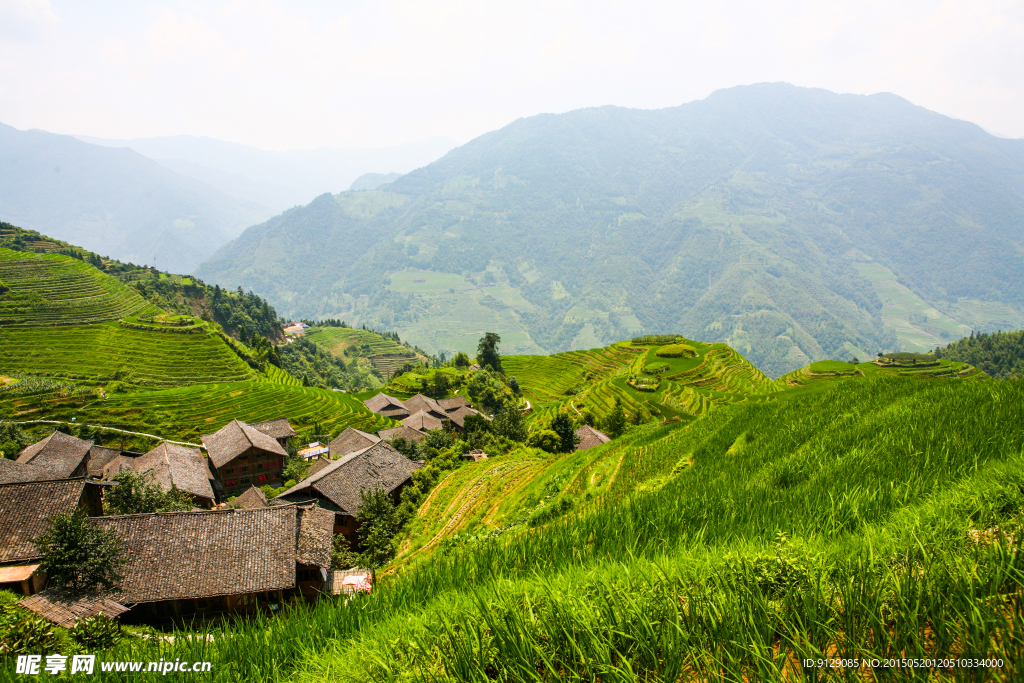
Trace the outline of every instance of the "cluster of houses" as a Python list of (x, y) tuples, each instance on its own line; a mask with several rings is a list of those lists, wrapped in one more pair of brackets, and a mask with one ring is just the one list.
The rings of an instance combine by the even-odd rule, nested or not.
[[(398, 438), (418, 442), (433, 428), (464, 429), (466, 417), (480, 414), (463, 396), (436, 400), (419, 394), (403, 401), (382, 393), (364, 402), (370, 410), (403, 423), (375, 434), (348, 427), (325, 447), (315, 446), (317, 457), (305, 478), (269, 502), (260, 487), (280, 488), (290, 440), (297, 435), (286, 418), (251, 424), (236, 419), (201, 439), (206, 455), (196, 446), (165, 441), (146, 453), (112, 449), (57, 431), (22, 450), (16, 460), (0, 459), (0, 588), (28, 595), (20, 604), (62, 626), (98, 613), (142, 623), (212, 618), (224, 614), (278, 610), (285, 601), (341, 592), (341, 576), (331, 570), (331, 551), (335, 535), (344, 535), (353, 548), (356, 544), (357, 515), (363, 490), (385, 490), (397, 504), (402, 490), (422, 463), (405, 457), (389, 443)], [(52, 515), (82, 511), (120, 538), (126, 559), (121, 585), (111, 595), (64, 596), (47, 587), (45, 574), (40, 569), (41, 556), (33, 541), (47, 528)], [(103, 516), (103, 497), (118, 474), (126, 470), (144, 473), (165, 490), (175, 488), (190, 495), (194, 509), (184, 512)], [(609, 438), (588, 426), (578, 430), (581, 449), (603, 444)], [(469, 460), (486, 459), (485, 453), (474, 451), (466, 455)]]
[[(0, 459), (0, 588), (24, 594), (21, 605), (62, 626), (98, 613), (141, 623), (214, 618), (222, 614), (278, 610), (287, 601), (340, 592), (341, 578), (331, 571), (331, 552), (335, 534), (343, 534), (353, 543), (362, 490), (385, 489), (396, 502), (412, 474), (419, 467), (384, 441), (329, 463), (277, 498), (268, 501), (259, 486), (280, 486), (289, 439), (296, 435), (286, 419), (254, 424), (233, 420), (216, 432), (201, 437), (208, 455), (194, 447), (165, 441), (145, 454), (112, 449), (58, 431), (23, 449), (16, 460)], [(109, 595), (65, 596), (48, 587), (40, 564), (41, 556), (33, 541), (48, 527), (51, 516), (80, 510), (119, 536), (126, 559), (119, 587)], [(183, 512), (103, 516), (103, 498), (117, 474), (126, 469), (146, 474), (164, 489), (176, 488), (191, 495), (194, 509)]]

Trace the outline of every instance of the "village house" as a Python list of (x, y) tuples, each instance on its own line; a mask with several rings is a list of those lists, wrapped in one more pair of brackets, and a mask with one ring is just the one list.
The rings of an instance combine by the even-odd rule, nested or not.
[(576, 430), (575, 434), (580, 440), (575, 450), (584, 450), (598, 446), (608, 442), (611, 438), (598, 430), (588, 425), (584, 425)]
[(398, 399), (382, 393), (378, 394), (362, 402), (372, 412), (377, 413), (395, 420), (402, 420), (411, 414), (408, 408)]
[(182, 622), (212, 619), (228, 613), (274, 612), (288, 599), (315, 599), (322, 591), (330, 566), (333, 514), (313, 506), (280, 505), (266, 508), (145, 514), (97, 518), (97, 524), (118, 534), (128, 562), (121, 568), (123, 578), (119, 588), (107, 597), (131, 609), (122, 619), (133, 623)]
[(79, 620), (97, 616), (113, 619), (128, 611), (126, 607), (99, 593), (92, 593), (69, 598), (53, 589), (48, 589), (23, 599), (17, 603), (21, 607), (29, 610), (61, 627), (70, 628), (76, 625)]
[(202, 442), (207, 450), (212, 469), (227, 495), (232, 495), (246, 489), (252, 485), (261, 486), (265, 485), (280, 486), (281, 482), (286, 451), (277, 440), (252, 426), (238, 420), (233, 420), (218, 431), (201, 437)]
[(41, 467), (0, 457), (0, 484), (24, 482), (42, 480), (46, 480), (50, 478), (49, 471)]
[(423, 465), (411, 461), (388, 444), (380, 442), (363, 450), (348, 454), (300, 482), (277, 498), (271, 503), (301, 503), (314, 500), (323, 508), (335, 513), (333, 533), (345, 535), (351, 544), (355, 546), (356, 517), (362, 501), (362, 491), (384, 490), (398, 504), (401, 491), (410, 480), (412, 473)]
[(308, 477), (313, 475), (330, 465), (334, 461), (328, 457), (327, 458), (320, 456), (313, 461), (308, 468), (306, 476)]
[[(421, 394), (417, 394), (403, 401), (379, 392), (379, 394), (363, 402), (371, 411), (403, 422), (404, 429), (391, 428), (377, 432), (380, 438), (389, 441), (400, 437), (409, 440), (419, 440), (429, 431), (444, 428), (445, 424), (451, 424), (457, 431), (464, 429), (466, 416), (480, 414), (465, 397), (459, 396), (436, 400)], [(411, 430), (417, 432), (418, 436), (410, 435)]]
[(174, 487), (191, 495), (194, 503), (197, 507), (212, 508), (216, 502), (212, 484), (213, 474), (210, 470), (208, 461), (197, 448), (191, 448), (167, 442), (163, 442), (145, 454), (134, 459), (132, 465), (135, 471), (148, 475), (165, 490), (170, 490)]
[(80, 510), (93, 517), (103, 514), (100, 486), (81, 478), (68, 480), (20, 482), (0, 485), (0, 588), (28, 594), (37, 592), (43, 587), (45, 578), (38, 570), (41, 555), (32, 541), (49, 528), (49, 519), (54, 515)]
[(50, 479), (62, 479), (86, 476), (90, 449), (94, 446), (92, 441), (82, 440), (59, 431), (55, 431), (42, 440), (24, 448), (18, 455), (17, 462), (37, 466), (48, 471)]
[(416, 430), (403, 424), (397, 427), (381, 430), (377, 433), (381, 440), (390, 442), (398, 438), (402, 438), (411, 442), (422, 441), (425, 437), (425, 433)]
[(381, 437), (350, 427), (343, 431), (329, 443), (329, 453), (332, 458), (337, 458), (350, 453), (368, 448), (381, 440)]

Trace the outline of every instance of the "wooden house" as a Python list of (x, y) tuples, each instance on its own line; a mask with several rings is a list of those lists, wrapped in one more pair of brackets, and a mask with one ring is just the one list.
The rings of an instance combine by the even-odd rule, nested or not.
[(280, 609), (286, 600), (299, 598), (314, 599), (320, 594), (329, 568), (334, 514), (312, 506), (283, 505), (264, 508), (146, 514), (97, 518), (99, 526), (114, 531), (120, 539), (128, 561), (122, 568), (123, 582), (108, 598), (132, 610), (121, 619), (137, 623), (204, 621), (228, 613), (274, 612)]
[(277, 440), (252, 426), (238, 420), (233, 420), (215, 433), (200, 437), (207, 450), (212, 469), (227, 495), (238, 493), (254, 485), (259, 486), (268, 485), (277, 487), (281, 485), (284, 461), (288, 454)]
[(165, 490), (169, 490), (173, 487), (190, 494), (196, 507), (211, 508), (215, 503), (215, 497), (211, 481), (214, 476), (210, 470), (208, 461), (197, 448), (190, 448), (167, 442), (163, 442), (147, 453), (134, 459), (131, 465), (135, 471), (148, 475)]
[(588, 425), (582, 425), (575, 433), (580, 440), (575, 450), (584, 450), (598, 446), (608, 442), (611, 438), (598, 430)]
[(334, 534), (343, 534), (355, 548), (356, 517), (362, 501), (361, 493), (365, 491), (384, 490), (398, 503), (401, 490), (410, 480), (412, 473), (423, 465), (411, 461), (385, 442), (380, 442), (364, 450), (348, 454), (300, 482), (273, 501), (273, 503), (298, 503), (314, 500), (323, 508), (334, 513)]
[(25, 447), (18, 455), (17, 462), (32, 465), (48, 470), (50, 480), (82, 477), (86, 476), (89, 452), (94, 445), (92, 441), (82, 440), (59, 431), (55, 431), (40, 441)]
[(401, 420), (409, 416), (411, 413), (407, 407), (398, 399), (385, 394), (383, 392), (363, 401), (364, 405), (372, 412), (377, 413), (395, 420)]
[(230, 502), (230, 507), (242, 509), (255, 509), (268, 507), (268, 503), (265, 494), (261, 489), (251, 485), (246, 491)]

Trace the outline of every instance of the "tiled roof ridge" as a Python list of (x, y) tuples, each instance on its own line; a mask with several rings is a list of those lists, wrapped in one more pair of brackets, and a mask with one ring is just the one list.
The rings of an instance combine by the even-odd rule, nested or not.
[(83, 476), (50, 479), (26, 481), (22, 482), (16, 482), (0, 483), (0, 486), (13, 486), (34, 485), (46, 483), (53, 483), (78, 482), (89, 483), (86, 476), (82, 475)]

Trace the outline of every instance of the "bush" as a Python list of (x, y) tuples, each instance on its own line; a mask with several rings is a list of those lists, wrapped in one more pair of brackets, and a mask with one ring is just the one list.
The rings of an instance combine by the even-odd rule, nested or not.
[(677, 358), (681, 357), (690, 358), (697, 356), (697, 352), (695, 348), (686, 344), (672, 344), (658, 349), (655, 356), (669, 358)]
[(643, 345), (654, 345), (671, 344), (680, 339), (679, 335), (666, 335), (646, 335), (635, 337), (630, 341), (634, 344)]
[(559, 452), (562, 447), (562, 439), (557, 433), (549, 429), (543, 429), (535, 432), (530, 435), (528, 444), (533, 447), (539, 448), (547, 452), (552, 453)]
[(22, 654), (40, 654), (53, 651), (58, 641), (54, 626), (48, 621), (16, 605), (21, 597), (6, 591), (0, 591), (0, 657)]
[(656, 361), (651, 363), (646, 364), (643, 369), (643, 372), (647, 374), (658, 374), (666, 371), (670, 369), (670, 365), (666, 362), (662, 361)]
[(78, 621), (69, 631), (70, 637), (86, 651), (103, 650), (109, 649), (118, 643), (123, 635), (118, 621), (101, 616), (92, 616)]

